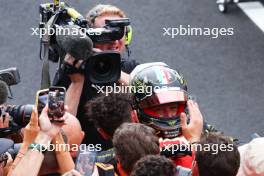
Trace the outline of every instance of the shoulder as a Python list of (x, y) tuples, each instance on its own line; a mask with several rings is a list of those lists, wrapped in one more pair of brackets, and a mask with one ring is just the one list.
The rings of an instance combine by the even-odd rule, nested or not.
[(130, 74), (134, 68), (138, 65), (139, 65), (139, 62), (135, 61), (137, 60), (129, 59), (122, 59), (121, 62), (121, 67), (122, 71), (124, 71), (126, 73)]

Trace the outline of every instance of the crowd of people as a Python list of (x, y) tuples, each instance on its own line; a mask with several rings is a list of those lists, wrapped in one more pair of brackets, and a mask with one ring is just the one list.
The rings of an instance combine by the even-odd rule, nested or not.
[[(51, 123), (48, 116), (48, 105), (43, 109), (40, 116), (34, 107), (29, 123), (15, 135), (23, 136), (23, 140), (20, 144), (11, 137), (5, 138), (0, 138), (0, 176), (10, 176), (61, 175), (68, 176), (93, 175), (106, 176), (111, 175), (130, 176), (264, 176), (264, 138), (257, 138), (246, 144), (239, 146), (231, 138), (212, 128), (204, 120), (198, 104), (190, 98), (186, 81), (180, 72), (161, 62), (146, 63), (140, 64), (131, 58), (121, 60), (121, 76), (117, 82), (117, 86), (132, 86), (132, 92), (112, 93), (106, 96), (103, 92), (99, 94), (85, 74), (78, 72), (69, 74), (59, 70), (56, 75), (52, 85), (66, 87), (65, 104), (65, 113), (63, 117), (64, 123)], [(116, 6), (99, 4), (88, 12), (86, 19), (91, 27), (104, 27), (106, 19), (118, 19), (126, 17), (125, 13)], [(129, 50), (126, 44), (126, 33), (122, 39), (110, 42), (93, 45), (97, 52), (111, 50), (124, 54), (125, 50)], [(64, 62), (77, 69), (82, 63), (67, 52)], [(0, 118), (0, 128), (8, 128), (9, 120), (13, 118), (6, 114)], [(91, 157), (84, 160), (80, 157)]]

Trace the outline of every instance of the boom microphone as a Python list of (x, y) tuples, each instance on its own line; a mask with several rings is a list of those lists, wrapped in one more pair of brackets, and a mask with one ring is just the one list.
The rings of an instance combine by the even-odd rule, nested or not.
[(7, 101), (8, 95), (8, 89), (7, 84), (3, 81), (0, 80), (0, 105), (5, 103)]
[(92, 54), (93, 45), (92, 40), (88, 37), (84, 31), (81, 31), (80, 27), (76, 25), (67, 25), (62, 27), (60, 26), (58, 27), (56, 31), (62, 31), (65, 33), (61, 34), (57, 34), (56, 36), (56, 40), (60, 48), (66, 53), (68, 53), (76, 59), (81, 60), (87, 60)]

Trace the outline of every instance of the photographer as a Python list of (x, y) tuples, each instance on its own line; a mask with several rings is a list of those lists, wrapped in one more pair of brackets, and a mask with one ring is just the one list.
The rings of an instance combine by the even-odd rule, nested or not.
[[(5, 70), (1, 70), (2, 75), (0, 75), (0, 133), (0, 137), (6, 138), (10, 138), (11, 139), (15, 142), (21, 142), (22, 138), (19, 129), (14, 126), (11, 122), (10, 114), (7, 112), (5, 112), (7, 106), (11, 107), (12, 106), (8, 105), (5, 104), (7, 100), (8, 96), (8, 84), (4, 81), (1, 80), (2, 76), (3, 78), (3, 73), (7, 73), (11, 75), (12, 75), (12, 72), (9, 72), (7, 71), (11, 69), (7, 69)], [(11, 80), (15, 82), (17, 81), (15, 80)]]
[[(58, 85), (68, 87), (66, 101), (68, 98), (67, 104), (71, 113), (77, 116), (81, 123), (82, 127), (86, 134), (85, 138), (84, 143), (102, 143), (101, 137), (100, 136), (94, 127), (93, 124), (87, 121), (84, 116), (84, 106), (86, 102), (97, 95), (97, 91), (93, 86), (92, 88), (92, 83), (87, 79), (88, 75), (83, 76), (77, 73), (69, 75), (67, 75), (57, 72), (56, 76), (53, 82), (54, 85)], [(116, 7), (111, 5), (98, 5), (89, 11), (87, 17), (88, 23), (93, 27), (104, 27), (106, 19), (120, 19), (126, 17), (123, 11)], [(129, 78), (129, 74), (134, 68), (138, 63), (134, 60), (122, 59), (121, 64), (121, 76), (118, 82), (119, 84), (124, 85), (128, 83)], [(118, 52), (122, 54), (126, 48), (125, 43), (125, 36), (119, 40), (113, 41), (109, 43), (99, 44), (95, 44), (97, 51), (113, 50)], [(65, 58), (66, 62), (67, 62), (73, 65), (76, 63), (75, 66), (76, 68), (81, 63), (73, 61), (76, 60), (67, 54)]]

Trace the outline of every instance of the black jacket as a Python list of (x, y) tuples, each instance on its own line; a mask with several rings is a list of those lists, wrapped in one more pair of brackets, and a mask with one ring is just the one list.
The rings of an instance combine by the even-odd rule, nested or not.
[[(86, 119), (85, 117), (85, 113), (84, 106), (86, 102), (93, 98), (97, 96), (97, 90), (91, 86), (91, 82), (88, 81), (88, 79), (85, 79), (84, 85), (78, 109), (77, 117), (79, 120), (81, 124), (82, 128), (85, 133), (85, 137), (82, 143), (87, 144), (92, 144), (96, 145), (97, 144), (101, 144), (103, 150), (108, 150), (106, 149), (112, 148), (112, 142), (110, 141), (105, 141), (97, 131), (93, 124)], [(55, 77), (53, 81), (53, 85), (56, 86), (62, 86), (68, 88), (71, 82), (68, 76), (58, 71), (55, 75)], [(127, 60), (123, 59), (121, 62), (121, 70), (126, 73), (131, 73), (134, 68), (139, 64), (134, 60)]]

